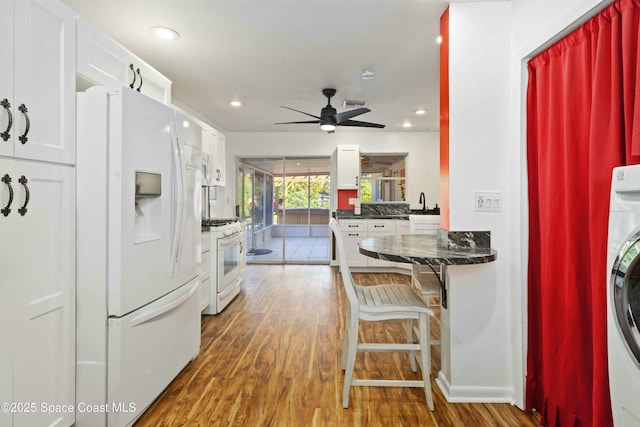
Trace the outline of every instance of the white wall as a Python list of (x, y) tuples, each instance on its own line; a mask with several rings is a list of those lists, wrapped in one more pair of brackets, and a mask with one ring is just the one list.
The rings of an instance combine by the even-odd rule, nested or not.
[(450, 303), (447, 315), (451, 330), (450, 345), (450, 372), (442, 370), (450, 385), (449, 395), (452, 400), (467, 401), (508, 401), (512, 400), (514, 384), (511, 363), (510, 291), (509, 270), (512, 260), (508, 225), (511, 212), (504, 205), (501, 212), (473, 212), (473, 194), (477, 191), (497, 191), (502, 193), (503, 204), (509, 197), (507, 190), (507, 153), (510, 117), (509, 77), (511, 3), (502, 1), (488, 2), (452, 3), (449, 10), (449, 44), (450, 124), (449, 169), (450, 231), (491, 231), (491, 246), (498, 251), (497, 261), (485, 265), (450, 267)]
[[(427, 198), (427, 206), (432, 207), (439, 202), (439, 132), (382, 132), (368, 131), (362, 132), (342, 131), (339, 127), (335, 133), (328, 134), (317, 129), (309, 132), (239, 132), (227, 134), (227, 165), (234, 165), (237, 157), (319, 156), (329, 157), (334, 151), (337, 145), (359, 144), (361, 153), (409, 153), (406, 162), (407, 184), (407, 196), (412, 208), (418, 208), (422, 205), (418, 203), (419, 193), (424, 192)], [(235, 169), (227, 167), (226, 181), (227, 185), (226, 192), (229, 196), (229, 204), (233, 205), (235, 190)]]

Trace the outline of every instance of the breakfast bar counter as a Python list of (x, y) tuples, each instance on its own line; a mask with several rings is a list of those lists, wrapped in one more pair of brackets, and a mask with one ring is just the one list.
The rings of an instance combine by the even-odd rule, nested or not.
[(435, 235), (413, 235), (386, 236), (365, 239), (359, 243), (359, 252), (366, 256), (383, 260), (431, 266), (440, 266), (441, 272), (439, 276), (442, 289), (442, 306), (447, 309), (447, 297), (446, 268), (450, 265), (458, 265), (481, 264), (497, 260), (497, 252), (490, 248), (450, 248), (440, 244)]
[(435, 235), (421, 235), (413, 234), (411, 235), (388, 236), (365, 239), (359, 243), (359, 252), (367, 256), (384, 260), (433, 266), (448, 265), (455, 265), (478, 264), (495, 261), (498, 253), (493, 249), (475, 248), (450, 248), (439, 245)]
[[(358, 251), (365, 256), (384, 260), (428, 266), (432, 269), (440, 281), (441, 288), (440, 329), (440, 368), (436, 382), (448, 402), (489, 401), (507, 401), (510, 391), (495, 386), (478, 372), (483, 372), (490, 363), (492, 352), (496, 350), (491, 346), (481, 346), (479, 351), (472, 352), (468, 349), (476, 344), (478, 332), (485, 334), (487, 313), (492, 311), (490, 292), (464, 283), (451, 283), (449, 268), (462, 269), (470, 268), (479, 269), (471, 274), (486, 275), (488, 271), (485, 265), (497, 260), (497, 251), (490, 248), (490, 232), (450, 232), (439, 229), (438, 236), (422, 234), (400, 235), (369, 238), (359, 242)], [(439, 275), (434, 267), (440, 267)]]

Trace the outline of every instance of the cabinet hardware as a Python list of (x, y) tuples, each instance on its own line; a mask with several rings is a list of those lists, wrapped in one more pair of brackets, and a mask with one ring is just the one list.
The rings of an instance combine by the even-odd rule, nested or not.
[(7, 141), (10, 137), (9, 131), (10, 131), (13, 124), (13, 117), (10, 109), (11, 105), (10, 104), (6, 98), (4, 98), (1, 102), (0, 100), (0, 105), (6, 110), (8, 117), (8, 122), (7, 129), (3, 132), (0, 135), (4, 141)]
[(140, 83), (136, 90), (137, 90), (139, 93), (143, 84), (143, 80), (141, 75), (139, 67), (138, 69), (137, 67), (136, 72), (140, 80)]
[(240, 243), (240, 253), (243, 253), (244, 247), (243, 249), (243, 244), (242, 242), (238, 242)]
[(348, 233), (348, 236), (355, 236), (355, 237), (359, 236), (359, 233)]
[(359, 178), (360, 177), (356, 176), (355, 181), (356, 186), (360, 185), (358, 183)]
[(129, 86), (130, 86), (131, 89), (133, 89), (135, 85), (136, 79), (136, 73), (133, 64), (129, 64), (131, 65), (129, 67), (132, 72), (133, 76), (133, 79)]
[(350, 228), (357, 228), (360, 226), (356, 225), (351, 225), (351, 224), (347, 226)]
[(382, 225), (374, 225), (374, 228), (383, 228), (386, 226)]
[(29, 202), (30, 197), (30, 193), (29, 189), (27, 185), (28, 181), (26, 177), (22, 175), (19, 180), (18, 182), (23, 185), (26, 195), (25, 201), (23, 206), (21, 208), (17, 209), (21, 216), (24, 216), (27, 212), (27, 206)]
[(7, 185), (9, 189), (9, 200), (6, 206), (1, 210), (0, 211), (5, 217), (8, 216), (11, 211), (10, 207), (13, 201), (13, 189), (10, 183), (11, 183), (11, 177), (7, 174), (6, 174), (2, 177), (1, 181)]
[(23, 135), (19, 136), (19, 140), (22, 144), (26, 144), (28, 140), (27, 136), (29, 132), (30, 128), (30, 120), (28, 114), (28, 110), (25, 104), (21, 104), (18, 108), (19, 111), (25, 116), (26, 124), (25, 130)]

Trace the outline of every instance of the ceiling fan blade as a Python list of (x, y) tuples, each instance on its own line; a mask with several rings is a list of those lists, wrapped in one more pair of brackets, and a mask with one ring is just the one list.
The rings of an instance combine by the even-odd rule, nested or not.
[(309, 121), (303, 121), (287, 122), (273, 123), (276, 124), (310, 124), (312, 123), (317, 124), (321, 122), (318, 120), (311, 120)]
[(337, 125), (351, 118), (371, 111), (369, 108), (358, 108), (356, 109), (347, 111), (335, 114), (336, 121)]
[(374, 123), (360, 121), (350, 120), (346, 120), (346, 121), (339, 123), (337, 123), (337, 126), (344, 126), (363, 127), (383, 128), (386, 126), (385, 125)]
[(298, 110), (288, 107), (284, 106), (280, 106), (283, 108), (298, 112), (315, 118), (318, 119), (320, 119), (320, 117), (314, 115)]

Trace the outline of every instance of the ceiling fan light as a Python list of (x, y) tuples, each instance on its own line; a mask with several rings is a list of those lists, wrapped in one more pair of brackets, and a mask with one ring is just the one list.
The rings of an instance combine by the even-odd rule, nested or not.
[(320, 128), (325, 131), (330, 132), (335, 131), (336, 126), (332, 124), (321, 124)]

